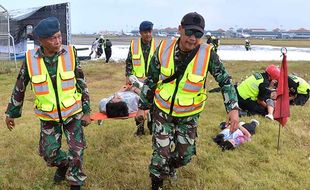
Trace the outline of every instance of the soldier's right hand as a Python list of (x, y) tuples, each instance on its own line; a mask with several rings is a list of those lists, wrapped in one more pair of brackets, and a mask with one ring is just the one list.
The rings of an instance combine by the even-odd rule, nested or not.
[(7, 128), (11, 131), (15, 126), (14, 118), (9, 118), (11, 117), (6, 116), (5, 123), (6, 121)]

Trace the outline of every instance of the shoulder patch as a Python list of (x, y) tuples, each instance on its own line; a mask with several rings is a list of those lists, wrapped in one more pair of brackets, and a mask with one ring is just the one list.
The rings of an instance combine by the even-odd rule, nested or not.
[(261, 74), (261, 73), (256, 72), (254, 73), (253, 74), (256, 80), (262, 79), (263, 77)]

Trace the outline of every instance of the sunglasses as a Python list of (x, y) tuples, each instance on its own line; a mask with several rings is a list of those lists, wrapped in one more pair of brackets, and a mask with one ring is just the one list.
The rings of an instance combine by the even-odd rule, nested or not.
[(205, 33), (195, 30), (189, 29), (185, 29), (185, 35), (187, 36), (191, 36), (193, 35), (197, 38), (201, 38), (204, 34)]

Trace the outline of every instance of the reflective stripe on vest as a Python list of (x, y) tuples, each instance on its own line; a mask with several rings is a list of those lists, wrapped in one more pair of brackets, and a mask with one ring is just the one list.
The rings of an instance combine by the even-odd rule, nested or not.
[(293, 79), (295, 83), (299, 83), (298, 87), (297, 88), (297, 93), (300, 94), (308, 94), (308, 90), (310, 90), (310, 86), (308, 82), (302, 78), (299, 77), (294, 75), (290, 75), (292, 79)]
[(143, 78), (145, 77), (148, 70), (149, 64), (154, 53), (156, 49), (155, 39), (153, 38), (152, 38), (150, 51), (148, 55), (148, 60), (146, 70), (145, 69), (145, 60), (144, 60), (142, 48), (141, 43), (142, 38), (137, 38), (139, 39), (132, 40), (131, 43), (132, 62), (133, 66), (133, 74), (139, 78)]
[(71, 46), (63, 46), (66, 52), (58, 57), (57, 72), (57, 80), (56, 78), (57, 85), (58, 103), (56, 97), (56, 92), (53, 86), (52, 81), (50, 77), (47, 69), (45, 65), (44, 60), (36, 55), (36, 50), (31, 50), (27, 51), (26, 56), (26, 61), (31, 83), (33, 91), (35, 95), (35, 113), (39, 118), (43, 120), (47, 120), (60, 121), (60, 120), (57, 108), (57, 104), (59, 105), (60, 109), (61, 118), (64, 120), (69, 117), (81, 111), (82, 111), (81, 94), (77, 92), (76, 87), (76, 80), (74, 72), (75, 66), (75, 59), (73, 49)]
[(174, 67), (170, 67), (169, 63), (173, 62), (174, 60), (174, 55), (172, 54), (175, 46), (176, 40), (170, 40), (168, 41), (164, 40), (164, 42), (163, 40), (159, 49), (159, 60), (162, 65), (161, 69), (162, 71), (160, 76), (161, 78), (161, 80), (163, 80), (171, 76), (174, 72)]
[(159, 59), (161, 66), (160, 80), (157, 87), (155, 91), (155, 96), (154, 101), (158, 108), (159, 108), (166, 113), (170, 114), (171, 103), (173, 103), (173, 109), (171, 114), (177, 117), (181, 117), (193, 115), (199, 113), (203, 110), (207, 96), (206, 93), (205, 83), (207, 75), (208, 64), (210, 59), (210, 52), (213, 47), (213, 45), (201, 44), (199, 49), (195, 56), (188, 65), (186, 69), (182, 78), (179, 83), (174, 102), (172, 100), (173, 93), (177, 86), (176, 79), (168, 83), (162, 83), (162, 80), (174, 74), (174, 50), (176, 43), (175, 39), (172, 41), (163, 41), (159, 48)]
[[(259, 93), (259, 86), (262, 82), (263, 84), (264, 79), (261, 75), (261, 78), (260, 79), (256, 79), (254, 75), (252, 75), (246, 79), (242, 82), (241, 83), (237, 88), (239, 95), (245, 100), (249, 98), (254, 101), (256, 101)], [(261, 73), (257, 73), (255, 74), (259, 74)]]

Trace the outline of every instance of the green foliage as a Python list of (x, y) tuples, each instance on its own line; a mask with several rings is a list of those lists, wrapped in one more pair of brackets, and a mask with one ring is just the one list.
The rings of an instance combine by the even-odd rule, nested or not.
[[(192, 189), (197, 190), (217, 189), (221, 190), (234, 189), (244, 190), (253, 189), (288, 189), (305, 190), (310, 189), (310, 162), (309, 158), (310, 136), (309, 125), (310, 105), (309, 101), (304, 107), (291, 107), (291, 116), (285, 128), (280, 130), (280, 149), (277, 153), (278, 123), (267, 120), (261, 116), (245, 117), (239, 119), (247, 122), (254, 118), (260, 121), (257, 132), (253, 137), (252, 142), (247, 143), (235, 150), (222, 152), (210, 139), (220, 131), (218, 127), (220, 122), (225, 120), (225, 112), (221, 93), (209, 93), (206, 107), (200, 118), (198, 131), (197, 148), (197, 154), (188, 165), (178, 170), (178, 178), (177, 182), (166, 180), (164, 184), (165, 189), (172, 190), (176, 189), (185, 190)], [(151, 144), (151, 136), (147, 135), (139, 138), (133, 136), (136, 129), (133, 118), (126, 120), (107, 120), (101, 127), (95, 122), (85, 128), (87, 147), (84, 158), (84, 168), (88, 178), (84, 189), (108, 189), (119, 190), (150, 189), (150, 180), (148, 176), (148, 167), (152, 153)], [(16, 128), (11, 132), (5, 128), (4, 118), (2, 113), (0, 132), (1, 136), (0, 141), (0, 189), (69, 189), (66, 182), (59, 185), (54, 185), (52, 179), (56, 168), (48, 168), (42, 158), (38, 156), (39, 122), (35, 117), (32, 108), (32, 93), (29, 87), (26, 94), (22, 118), (16, 119)], [(100, 99), (108, 96), (120, 89), (125, 82), (124, 72), (125, 64), (104, 64), (100, 62), (83, 62), (82, 66), (86, 76), (91, 97), (93, 112), (97, 111)], [(241, 81), (246, 75), (250, 75), (254, 71), (261, 71), (267, 65), (272, 63), (280, 66), (281, 62), (275, 62), (225, 61), (225, 66), (233, 77), (234, 82)], [(18, 72), (12, 71), (10, 73), (0, 74), (1, 85), (0, 110), (3, 114)], [(310, 77), (310, 66), (308, 62), (288, 62), (289, 72), (296, 72), (308, 81)], [(208, 76), (208, 89), (218, 87), (212, 76)], [(66, 150), (66, 141), (63, 139), (63, 146)]]

